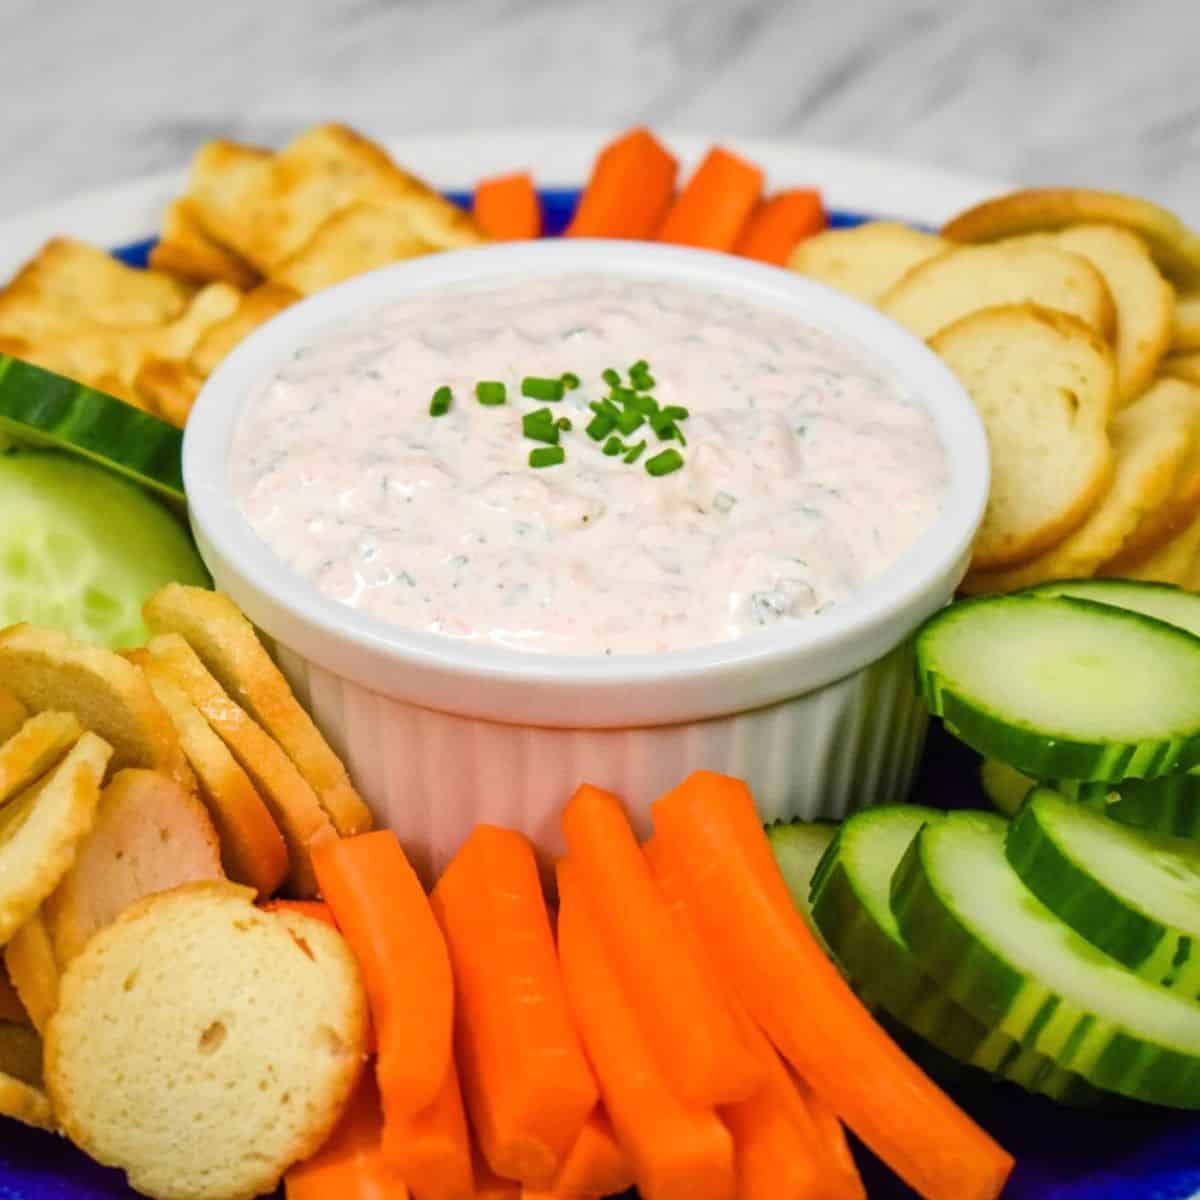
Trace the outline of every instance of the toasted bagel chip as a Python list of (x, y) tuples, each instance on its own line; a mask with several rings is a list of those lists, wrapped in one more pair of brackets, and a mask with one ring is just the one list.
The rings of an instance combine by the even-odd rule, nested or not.
[(1102, 576), (1168, 583), (1187, 588), (1194, 587), (1200, 562), (1200, 514), (1171, 538), (1145, 555), (1134, 557), (1124, 553), (1103, 565), (1097, 573)]
[(245, 1200), (271, 1192), (288, 1166), (313, 1154), (324, 1143), (343, 1110), (363, 1067), (367, 1014), (358, 967), (339, 932), (311, 918), (264, 912), (253, 905), (253, 894), (231, 883), (192, 883), (139, 901), (95, 937), (64, 972), (61, 1003), (50, 1024), (45, 1044), (45, 1074), (56, 1117), (69, 1138), (99, 1162), (126, 1170), (132, 1188), (163, 1200)]
[(195, 881), (224, 879), (217, 833), (203, 803), (167, 776), (140, 769), (127, 769), (118, 773), (102, 792), (92, 830), (82, 844), (70, 870), (41, 908), (59, 968), (65, 968), (99, 930), (108, 926), (129, 906), (146, 896)]
[(951, 246), (944, 239), (896, 222), (873, 221), (848, 229), (832, 229), (803, 240), (797, 246), (787, 264), (790, 269), (868, 302), (874, 304), (912, 268), (946, 251)]
[(880, 309), (922, 338), (928, 338), (970, 313), (994, 307), (1028, 304), (1074, 316), (1103, 337), (1108, 337), (1115, 324), (1115, 311), (1112, 298), (1099, 272), (1085, 259), (1055, 246), (1017, 242), (955, 248), (912, 269), (880, 299)]
[(163, 770), (189, 789), (195, 786), (174, 730), (143, 675), (120, 655), (97, 646), (77, 641), (62, 633), (21, 623), (0, 631), (0, 680), (31, 711), (69, 711), (75, 713), (83, 727), (100, 735), (112, 747), (113, 769), (134, 766)]
[(1111, 350), (1094, 332), (1075, 318), (1030, 306), (1006, 306), (973, 313), (935, 335), (929, 344), (950, 366), (973, 399), (987, 429), (992, 461), (992, 482), (988, 506), (972, 552), (975, 569), (992, 568), (1028, 561), (1060, 540), (1085, 520), (1108, 484), (1114, 466), (1107, 429), (1115, 401), (1115, 370)]
[(148, 626), (154, 633), (177, 633), (184, 638), (223, 688), (276, 740), (311, 787), (342, 837), (367, 831), (371, 826), (371, 813), (353, 786), (343, 763), (334, 753), (305, 709), (297, 702), (288, 683), (263, 646), (252, 624), (225, 594), (219, 592), (170, 583), (146, 600), (143, 613)]
[(173, 676), (147, 651), (137, 651), (130, 655), (146, 675), (156, 695), (175, 726), (182, 748), (197, 778), (201, 796), (218, 831), (226, 873), (232, 880), (254, 888), (262, 899), (274, 894), (289, 873), (289, 854), (280, 830), (252, 781)]
[[(278, 267), (300, 251), (329, 220), (358, 203), (394, 210), (397, 221), (411, 208), (423, 215), (408, 223), (435, 245), (457, 245), (468, 233), (473, 241), (485, 240), (473, 220), (417, 179), (400, 169), (381, 148), (343, 125), (325, 123), (303, 132), (278, 154), (255, 158), (226, 144), (202, 150), (193, 169), (190, 196), (207, 231), (257, 267), (265, 276), (274, 277)], [(426, 234), (438, 230), (438, 239)]]
[(952, 241), (972, 243), (989, 242), (1029, 232), (1058, 229), (1079, 224), (1104, 224), (1122, 227), (1144, 239), (1158, 265), (1171, 278), (1184, 283), (1200, 282), (1200, 238), (1172, 213), (1148, 201), (1118, 193), (1087, 189), (1038, 188), (1022, 190), (989, 200), (957, 216), (943, 227), (942, 236)]
[(223, 690), (185, 640), (177, 634), (166, 634), (153, 638), (146, 648), (152, 659), (182, 690), (230, 750), (267, 805), (287, 844), (289, 859), (289, 890), (299, 896), (313, 896), (319, 893), (311, 856), (316, 847), (339, 836), (314, 792), (277, 743)]
[(29, 712), (21, 702), (7, 689), (0, 685), (0, 742), (5, 741), (20, 729), (28, 718)]
[(42, 1065), (43, 1053), (42, 1042), (37, 1032), (26, 1024), (0, 1021), (0, 1116), (16, 1119), (27, 1125), (47, 1130), (55, 1128), (51, 1105), (44, 1086)]
[(149, 254), (150, 267), (197, 283), (224, 282), (243, 290), (253, 287), (261, 278), (255, 268), (235, 253), (212, 238), (204, 229), (193, 202), (185, 197), (172, 201), (166, 210), (159, 239)]
[(58, 1002), (60, 972), (50, 935), (40, 910), (32, 915), (13, 935), (4, 948), (5, 967), (9, 978), (33, 1026), (43, 1035)]
[(1182, 353), (1170, 355), (1164, 358), (1160, 366), (1160, 373), (1169, 378), (1200, 385), (1200, 353)]
[(188, 367), (195, 374), (205, 379), (238, 343), (260, 326), (300, 298), (299, 294), (277, 283), (264, 283), (244, 294), (235, 310), (230, 316), (208, 328), (198, 340), (188, 360)]
[(29, 787), (66, 755), (82, 733), (82, 728), (74, 714), (48, 711), (40, 713), (28, 719), (17, 733), (0, 745), (0, 805)]
[(1192, 412), (1193, 439), (1187, 455), (1181, 464), (1170, 494), (1162, 505), (1148, 513), (1126, 540), (1112, 565), (1118, 568), (1124, 563), (1132, 564), (1141, 561), (1180, 535), (1200, 512), (1200, 384), (1190, 384), (1179, 380), (1161, 379), (1148, 390), (1147, 396), (1170, 395), (1183, 410)]
[(99, 797), (100, 786), (112, 752), (111, 747), (95, 734), (84, 733), (63, 760), (42, 780), (0, 808), (0, 944), (5, 944), (35, 913), (71, 867), (81, 842), (91, 829)]
[(1200, 283), (1191, 288), (1177, 293), (1173, 321), (1171, 349), (1176, 352), (1200, 351)]
[(31, 1019), (7, 971), (7, 967), (0, 963), (0, 1023), (32, 1024)]
[(1190, 413), (1169, 396), (1147, 396), (1119, 412), (1110, 424), (1116, 457), (1116, 468), (1110, 488), (1084, 523), (1055, 547), (1032, 561), (1006, 571), (970, 571), (962, 587), (968, 595), (1009, 592), (1051, 580), (1091, 577), (1099, 567), (1115, 556), (1143, 518), (1166, 500), (1191, 446)]

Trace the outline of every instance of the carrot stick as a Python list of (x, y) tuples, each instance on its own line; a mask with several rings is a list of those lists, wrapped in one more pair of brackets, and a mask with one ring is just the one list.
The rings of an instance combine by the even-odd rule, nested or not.
[(523, 1192), (522, 1185), (515, 1181), (503, 1178), (494, 1174), (480, 1156), (475, 1157), (475, 1200), (522, 1200)]
[(779, 193), (759, 206), (744, 228), (734, 250), (735, 254), (775, 265), (784, 266), (798, 242), (823, 230), (828, 223), (820, 192), (812, 189), (794, 189)]
[(260, 908), (267, 912), (288, 912), (303, 916), (323, 922), (336, 928), (336, 922), (332, 912), (328, 905), (319, 901), (295, 900), (273, 900), (261, 904)]
[(386, 1113), (383, 1135), (383, 1153), (387, 1162), (409, 1186), (416, 1200), (473, 1200), (475, 1188), (470, 1139), (455, 1065), (452, 1059), (434, 1102), (419, 1113), (395, 1118)]
[(867, 1145), (926, 1200), (995, 1200), (1011, 1171), (1014, 1160), (915, 1066), (872, 1018), (819, 947), (791, 901), (760, 824), (749, 790), (743, 782), (709, 772), (697, 772), (653, 805), (656, 832), (684, 882), (687, 903), (723, 974), (732, 980), (748, 1010), (787, 1059)]
[(403, 1181), (384, 1160), (380, 1149), (383, 1115), (373, 1069), (366, 1069), (363, 1073), (344, 1114), (329, 1139), (316, 1155), (290, 1168), (285, 1177), (285, 1190), (287, 1200), (380, 1200), (407, 1200), (408, 1191)]
[(621, 1144), (631, 1162), (638, 1187), (647, 1200), (733, 1200), (735, 1186), (732, 1137), (711, 1108), (685, 1106), (670, 1087), (631, 1008), (630, 999), (607, 952), (584, 879), (575, 862), (560, 862), (558, 869), (560, 904), (558, 931), (560, 956), (569, 1000), (600, 1086), (603, 1101)]
[(632, 1167), (617, 1138), (611, 1122), (602, 1105), (597, 1105), (586, 1121), (568, 1154), (549, 1193), (559, 1196), (612, 1196), (628, 1190), (634, 1183)]
[(537, 239), (542, 233), (542, 214), (535, 186), (528, 171), (483, 179), (476, 187), (473, 198), (472, 211), (477, 222), (487, 234), (499, 241)]
[(743, 1039), (763, 1068), (764, 1083), (749, 1099), (719, 1110), (734, 1137), (739, 1200), (782, 1200), (786, 1197), (817, 1200), (865, 1200), (865, 1191), (836, 1117), (832, 1131), (825, 1122), (819, 1128), (801, 1087), (726, 980), (722, 978), (688, 908), (684, 884), (658, 834), (643, 847), (654, 878), (679, 927), (729, 1005)]
[(569, 1012), (551, 927), (532, 846), (520, 833), (478, 824), (434, 888), (431, 902), (446, 939), (455, 979), (456, 997), (455, 1046), (466, 1106), (485, 1160), (496, 1174), (535, 1187), (550, 1187), (598, 1097), (597, 1087)]
[(388, 1122), (417, 1113), (433, 1104), (443, 1085), (451, 1060), (453, 981), (446, 945), (421, 885), (393, 832), (383, 830), (328, 842), (313, 850), (312, 858), (320, 888), (362, 971), (378, 1047), (378, 1079)]
[(646, 128), (631, 130), (605, 147), (597, 156), (590, 179), (565, 234), (570, 237), (599, 237), (647, 240), (652, 238), (671, 204), (678, 167), (677, 161)]
[(702, 1107), (746, 1099), (761, 1082), (761, 1070), (741, 1041), (731, 1015), (679, 933), (653, 880), (618, 798), (586, 784), (578, 790), (563, 813), (562, 824), (570, 855), (591, 904), (607, 951), (669, 1083), (686, 1102)]
[(761, 169), (721, 147), (712, 147), (666, 216), (657, 234), (657, 241), (731, 252), (760, 199), (764, 177)]

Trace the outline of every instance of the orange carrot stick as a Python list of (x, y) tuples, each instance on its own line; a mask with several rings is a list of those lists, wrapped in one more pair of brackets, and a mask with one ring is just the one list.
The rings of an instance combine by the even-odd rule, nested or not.
[(714, 147), (708, 153), (666, 216), (657, 234), (658, 241), (731, 252), (761, 197), (764, 176), (761, 169), (721, 147)]
[(408, 1191), (403, 1181), (384, 1160), (380, 1149), (383, 1115), (373, 1070), (367, 1069), (363, 1073), (346, 1111), (329, 1139), (315, 1156), (290, 1168), (285, 1177), (285, 1190), (287, 1200), (396, 1200), (407, 1200)]
[(820, 192), (812, 189), (792, 189), (777, 194), (758, 207), (744, 228), (734, 250), (736, 254), (756, 260), (781, 266), (785, 264), (798, 242), (823, 230), (828, 223)]
[(456, 1070), (452, 1059), (434, 1102), (419, 1113), (395, 1118), (386, 1113), (383, 1135), (383, 1153), (386, 1161), (409, 1186), (416, 1200), (473, 1200), (475, 1188), (470, 1139)]
[(550, 1187), (598, 1097), (597, 1087), (568, 1009), (550, 923), (532, 846), (522, 834), (488, 825), (477, 825), (435, 887), (430, 900), (446, 939), (455, 979), (456, 999), (455, 1045), (464, 1099), (485, 1160), (496, 1174), (535, 1187)]
[(653, 237), (671, 204), (678, 168), (677, 160), (644, 128), (635, 128), (608, 145), (597, 156), (590, 179), (565, 234), (571, 237), (599, 237), (648, 240)]
[(578, 790), (563, 813), (562, 824), (570, 856), (592, 906), (607, 951), (669, 1083), (686, 1102), (702, 1107), (745, 1100), (761, 1082), (761, 1070), (741, 1041), (731, 1015), (679, 933), (653, 879), (617, 797), (586, 784)]
[(420, 883), (393, 832), (383, 830), (325, 843), (313, 851), (313, 861), (321, 891), (361, 967), (378, 1045), (378, 1080), (388, 1121), (417, 1113), (433, 1104), (444, 1082), (451, 1060), (453, 981), (446, 945)]
[(711, 1108), (687, 1107), (671, 1089), (631, 1008), (630, 1000), (610, 959), (591, 905), (591, 898), (575, 862), (561, 862), (557, 870), (560, 895), (559, 950), (569, 1001), (598, 1079), (603, 1100), (623, 1148), (631, 1162), (638, 1187), (648, 1200), (733, 1200), (735, 1188), (732, 1137)]
[(308, 917), (325, 923), (336, 928), (336, 922), (332, 912), (327, 904), (319, 901), (297, 900), (271, 900), (260, 905), (261, 909), (268, 912), (289, 912)]
[(656, 834), (643, 848), (655, 880), (679, 927), (726, 1000), (743, 1039), (763, 1068), (764, 1082), (758, 1091), (748, 1099), (720, 1110), (734, 1138), (739, 1200), (784, 1200), (785, 1196), (800, 1200), (865, 1200), (865, 1190), (839, 1124), (818, 1126), (801, 1087), (726, 980), (722, 978), (688, 908), (684, 885), (660, 837)]
[(523, 1190), (521, 1183), (495, 1175), (478, 1155), (475, 1161), (475, 1200), (522, 1200)]
[(656, 831), (685, 884), (687, 904), (724, 974), (734, 982), (748, 1010), (787, 1059), (873, 1151), (926, 1200), (995, 1200), (1011, 1171), (1014, 1160), (912, 1063), (872, 1018), (822, 951), (792, 904), (765, 837), (748, 788), (743, 782), (709, 772), (697, 772), (653, 805)]
[(522, 240), (539, 238), (542, 233), (542, 214), (535, 186), (528, 171), (483, 179), (476, 187), (473, 198), (472, 211), (477, 222), (487, 234), (498, 240)]
[(597, 1105), (586, 1121), (567, 1156), (550, 1192), (554, 1195), (578, 1197), (595, 1196), (599, 1197), (616, 1195), (629, 1189), (634, 1183), (632, 1167), (616, 1136), (609, 1118), (602, 1105)]

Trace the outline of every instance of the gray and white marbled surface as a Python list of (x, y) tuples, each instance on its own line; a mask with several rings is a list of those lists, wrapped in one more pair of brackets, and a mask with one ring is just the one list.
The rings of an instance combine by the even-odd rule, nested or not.
[(1200, 0), (582, 0), (0, 0), (4, 66), (0, 86), (0, 218), (187, 160), (199, 144), (215, 135), (276, 144), (315, 120), (342, 119), (373, 135), (542, 127), (616, 128), (635, 122), (712, 135), (768, 136), (876, 152), (992, 176), (1042, 183), (1086, 183), (1147, 193), (1200, 224)]

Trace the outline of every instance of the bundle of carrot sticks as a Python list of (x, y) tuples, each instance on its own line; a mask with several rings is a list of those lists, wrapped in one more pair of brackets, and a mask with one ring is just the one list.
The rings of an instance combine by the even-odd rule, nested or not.
[[(820, 191), (798, 187), (764, 196), (764, 174), (758, 166), (721, 147), (713, 147), (678, 194), (679, 162), (647, 129), (637, 127), (602, 149), (565, 236), (647, 240), (724, 251), (775, 265), (785, 264), (797, 242), (826, 228), (827, 220)], [(484, 179), (473, 193), (473, 214), (483, 229), (496, 240), (520, 240), (541, 237), (544, 227), (535, 183), (527, 171)]]
[(744, 783), (699, 771), (653, 806), (654, 834), (640, 846), (618, 797), (585, 784), (563, 810), (567, 856), (557, 864), (558, 920), (546, 902), (532, 846), (520, 833), (478, 825), (427, 897), (393, 833), (380, 831), (327, 844), (315, 856), (326, 907), (307, 908), (340, 927), (361, 964), (372, 1017), (374, 1055), (342, 1120), (323, 1150), (286, 1176), (287, 1200), (373, 1200), (411, 1196), (416, 1200), (584, 1200), (637, 1188), (645, 1200), (847, 1200), (866, 1196), (845, 1135), (845, 1126), (927, 1200), (994, 1200), (1012, 1168), (1012, 1159), (905, 1056), (853, 994), (793, 906)]

